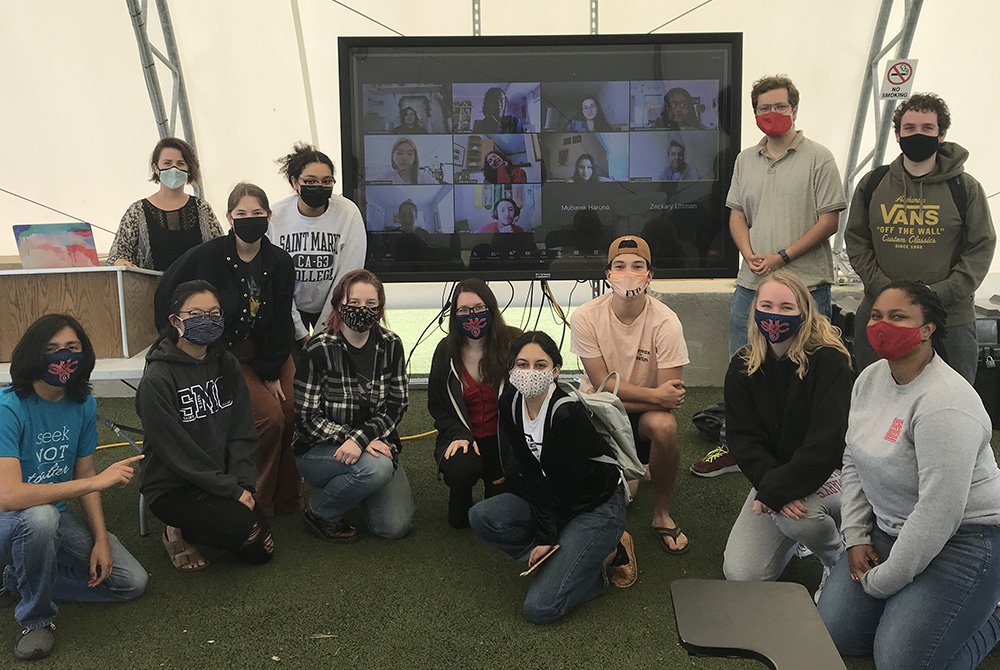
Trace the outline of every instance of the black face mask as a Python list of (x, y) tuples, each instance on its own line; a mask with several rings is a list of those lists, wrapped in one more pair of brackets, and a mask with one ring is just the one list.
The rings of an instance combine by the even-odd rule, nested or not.
[(327, 206), (332, 195), (333, 190), (333, 186), (323, 186), (319, 184), (313, 185), (303, 185), (300, 185), (300, 196), (304, 203), (311, 208), (316, 209), (322, 208)]
[(244, 242), (250, 244), (256, 242), (262, 238), (266, 232), (268, 227), (268, 219), (265, 215), (260, 217), (250, 217), (235, 219), (233, 223), (235, 234)]
[(932, 157), (938, 149), (940, 145), (939, 138), (935, 136), (920, 134), (915, 134), (899, 138), (899, 144), (902, 152), (907, 158), (916, 163), (919, 163)]

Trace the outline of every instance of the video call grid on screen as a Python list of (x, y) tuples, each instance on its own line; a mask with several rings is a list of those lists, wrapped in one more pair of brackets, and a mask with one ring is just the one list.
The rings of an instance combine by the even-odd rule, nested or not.
[(448, 280), (475, 274), (487, 279), (594, 278), (603, 276), (608, 246), (620, 234), (637, 234), (649, 241), (657, 277), (734, 277), (739, 258), (728, 234), (728, 212), (724, 204), (740, 142), (741, 34), (477, 38), (340, 38), (344, 194), (360, 206), (368, 228), (368, 267), (388, 281)]

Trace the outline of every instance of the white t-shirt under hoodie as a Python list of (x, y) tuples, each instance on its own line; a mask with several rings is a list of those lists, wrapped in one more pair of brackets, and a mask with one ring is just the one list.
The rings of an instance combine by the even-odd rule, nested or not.
[(339, 279), (350, 270), (364, 268), (367, 245), (366, 231), (361, 213), (355, 203), (345, 197), (334, 194), (326, 211), (318, 217), (305, 217), (297, 208), (298, 195), (292, 195), (274, 204), (268, 234), (269, 240), (290, 254), (296, 274), (292, 313), (296, 340), (309, 335), (308, 329), (298, 312), (321, 313), (316, 328), (323, 331), (325, 322), (331, 311), (331, 294)]

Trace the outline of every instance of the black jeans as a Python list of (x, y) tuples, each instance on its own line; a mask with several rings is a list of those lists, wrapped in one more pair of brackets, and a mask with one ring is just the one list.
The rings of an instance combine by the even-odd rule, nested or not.
[(497, 436), (489, 436), (475, 440), (481, 455), (476, 455), (471, 446), (466, 454), (460, 450), (446, 460), (442, 458), (439, 466), (445, 482), (451, 489), (449, 499), (449, 523), (456, 528), (469, 527), (468, 513), (473, 504), (472, 490), (481, 478), (484, 483), (485, 499), (505, 491), (503, 484), (493, 483), (504, 476), (500, 456)]
[(268, 549), (266, 543), (271, 534), (267, 520), (256, 505), (253, 511), (237, 500), (217, 496), (194, 487), (172, 489), (158, 497), (149, 506), (154, 515), (168, 525), (179, 528), (185, 540), (190, 543), (230, 551), (247, 563), (258, 564), (267, 563), (272, 557), (274, 548)]

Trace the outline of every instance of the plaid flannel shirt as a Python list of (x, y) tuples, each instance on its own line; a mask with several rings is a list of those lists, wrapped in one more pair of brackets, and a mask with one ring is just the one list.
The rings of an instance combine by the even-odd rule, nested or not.
[[(406, 377), (403, 344), (395, 333), (376, 326), (369, 336), (376, 338), (375, 368), (372, 389), (367, 394), (367, 403), (363, 402), (366, 393), (355, 374), (345, 340), (341, 333), (332, 331), (317, 335), (310, 339), (300, 360), (294, 384), (295, 432), (295, 454), (303, 454), (317, 444), (326, 443), (338, 446), (352, 438), (363, 451), (371, 441), (382, 440), (391, 447), (395, 461), (401, 447), (397, 430), (408, 403), (408, 386)], [(364, 412), (366, 403), (371, 412)]]

